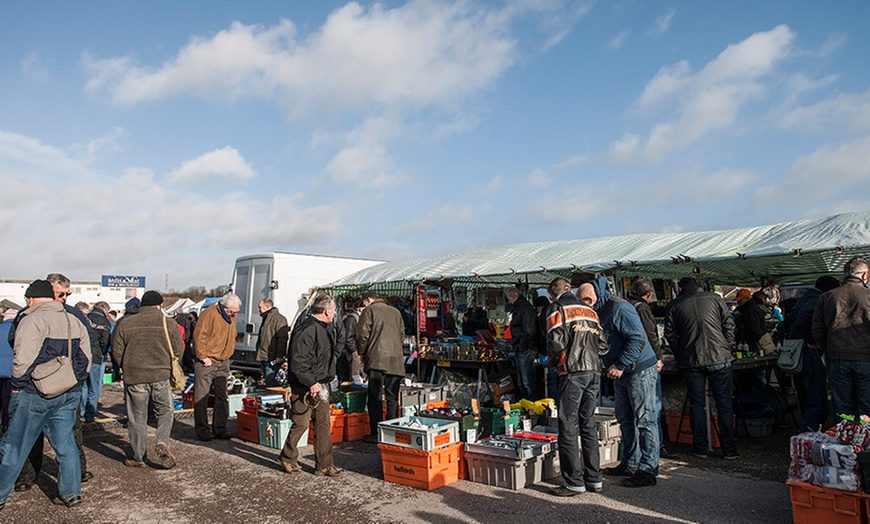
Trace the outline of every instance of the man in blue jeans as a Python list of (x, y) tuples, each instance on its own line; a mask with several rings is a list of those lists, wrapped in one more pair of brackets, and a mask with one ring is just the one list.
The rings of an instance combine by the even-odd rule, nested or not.
[[(79, 449), (73, 434), (73, 427), (77, 419), (81, 392), (81, 384), (87, 376), (91, 360), (90, 341), (86, 328), (57, 301), (51, 283), (46, 280), (36, 280), (25, 291), (28, 307), (16, 330), (14, 347), (15, 357), (12, 373), (12, 395), (10, 405), (10, 426), (0, 442), (4, 454), (0, 463), (0, 510), (2, 510), (35, 441), (45, 433), (55, 453), (58, 464), (58, 496), (53, 502), (71, 507), (81, 504), (81, 465), (79, 461)], [(31, 374), (36, 366), (61, 356), (70, 356), (75, 382), (64, 392), (47, 399), (37, 388)]]
[(505, 292), (505, 298), (512, 308), (511, 313), (510, 329), (511, 335), (510, 343), (515, 353), (515, 361), (517, 372), (519, 390), (521, 397), (530, 400), (538, 400), (536, 372), (535, 368), (538, 354), (535, 345), (535, 337), (537, 324), (536, 313), (530, 302), (514, 287), (510, 287)]
[(679, 294), (668, 306), (665, 322), (665, 336), (675, 356), (677, 368), (682, 370), (686, 382), (690, 411), (690, 419), (693, 437), (693, 456), (707, 457), (706, 388), (708, 383), (713, 396), (718, 415), (719, 437), (724, 459), (737, 459), (738, 455), (734, 434), (733, 407), (732, 401), (733, 383), (731, 363), (733, 359), (731, 348), (734, 340), (735, 323), (723, 298), (713, 292), (704, 292), (692, 277), (684, 277), (678, 282)]
[[(548, 285), (548, 291), (554, 302), (548, 307), (546, 323), (548, 363), (558, 374), (558, 445), (560, 466), (563, 484), (550, 492), (555, 496), (568, 497), (589, 491), (601, 492), (603, 487), (601, 476), (597, 425), (594, 414), (600, 387), (600, 356), (606, 354), (608, 350), (606, 338), (594, 310), (577, 300), (571, 293), (570, 281), (558, 276)], [(582, 443), (578, 451), (578, 435)]]
[(578, 290), (578, 297), (581, 302), (594, 307), (605, 332), (610, 349), (604, 359), (607, 377), (613, 380), (616, 404), (616, 415), (621, 427), (623, 443), (623, 460), (618, 466), (604, 469), (605, 474), (616, 476), (627, 476), (621, 483), (627, 487), (644, 487), (656, 485), (659, 462), (659, 433), (658, 420), (660, 411), (656, 393), (658, 373), (656, 366), (657, 359), (650, 344), (646, 339), (642, 323), (635, 307), (625, 300), (612, 295), (607, 288), (607, 279), (600, 275), (591, 283), (582, 284)]

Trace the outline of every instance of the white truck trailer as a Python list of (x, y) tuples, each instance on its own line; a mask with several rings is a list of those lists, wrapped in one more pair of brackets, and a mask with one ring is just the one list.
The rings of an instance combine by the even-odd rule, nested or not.
[(257, 338), (262, 319), (258, 310), (258, 301), (268, 297), (292, 325), (300, 306), (305, 306), (307, 293), (314, 287), (327, 284), (355, 272), (384, 262), (375, 260), (277, 252), (239, 257), (236, 261), (232, 281), (232, 292), (242, 298), (242, 307), (236, 318), (237, 334), (233, 365), (240, 368), (252, 368), (257, 365), (255, 361)]

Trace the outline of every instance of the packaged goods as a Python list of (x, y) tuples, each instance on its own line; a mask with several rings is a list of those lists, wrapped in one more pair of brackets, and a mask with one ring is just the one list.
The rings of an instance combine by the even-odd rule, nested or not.
[(861, 488), (859, 472), (830, 466), (815, 466), (813, 470), (813, 484), (822, 487), (832, 488), (847, 491), (858, 492)]
[(797, 461), (808, 464), (812, 462), (812, 448), (815, 443), (837, 443), (836, 439), (824, 433), (818, 432), (805, 432), (790, 438), (790, 456), (793, 462)]
[(815, 442), (812, 446), (812, 463), (817, 466), (831, 466), (856, 471), (858, 467), (857, 454), (863, 450), (857, 446), (827, 442)]
[(859, 446), (863, 449), (870, 443), (870, 425), (866, 425), (848, 420), (842, 420), (835, 428), (835, 436), (838, 441), (843, 444), (847, 444)]

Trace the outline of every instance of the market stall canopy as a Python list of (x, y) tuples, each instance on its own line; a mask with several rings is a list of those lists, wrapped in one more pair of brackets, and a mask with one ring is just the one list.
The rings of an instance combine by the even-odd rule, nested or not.
[(527, 282), (531, 285), (544, 286), (556, 275), (569, 277), (574, 273), (606, 273), (616, 275), (643, 275), (652, 278), (678, 278), (691, 275), (706, 283), (756, 286), (769, 278), (778, 282), (810, 282), (822, 274), (840, 274), (844, 263), (854, 255), (870, 256), (870, 211), (841, 214), (822, 218), (730, 230), (658, 234), (639, 234), (576, 240), (530, 243), (480, 249), (451, 255), (383, 263), (352, 274), (321, 288), (341, 290), (376, 289), (390, 291), (415, 283), (452, 280), (454, 284), (473, 287)]
[(195, 303), (192, 299), (188, 298), (184, 298), (178, 300), (170, 306), (164, 309), (165, 313), (171, 316), (175, 315), (176, 313), (185, 312), (191, 308)]

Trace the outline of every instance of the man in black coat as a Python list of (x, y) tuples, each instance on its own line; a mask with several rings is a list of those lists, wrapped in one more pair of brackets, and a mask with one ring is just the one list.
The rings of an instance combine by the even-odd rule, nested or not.
[(515, 363), (517, 370), (519, 392), (522, 397), (529, 400), (538, 400), (535, 367), (538, 354), (535, 341), (536, 326), (537, 322), (536, 313), (530, 302), (514, 286), (505, 291), (506, 300), (512, 306), (511, 313), (510, 331), (511, 337), (510, 342), (515, 354)]

